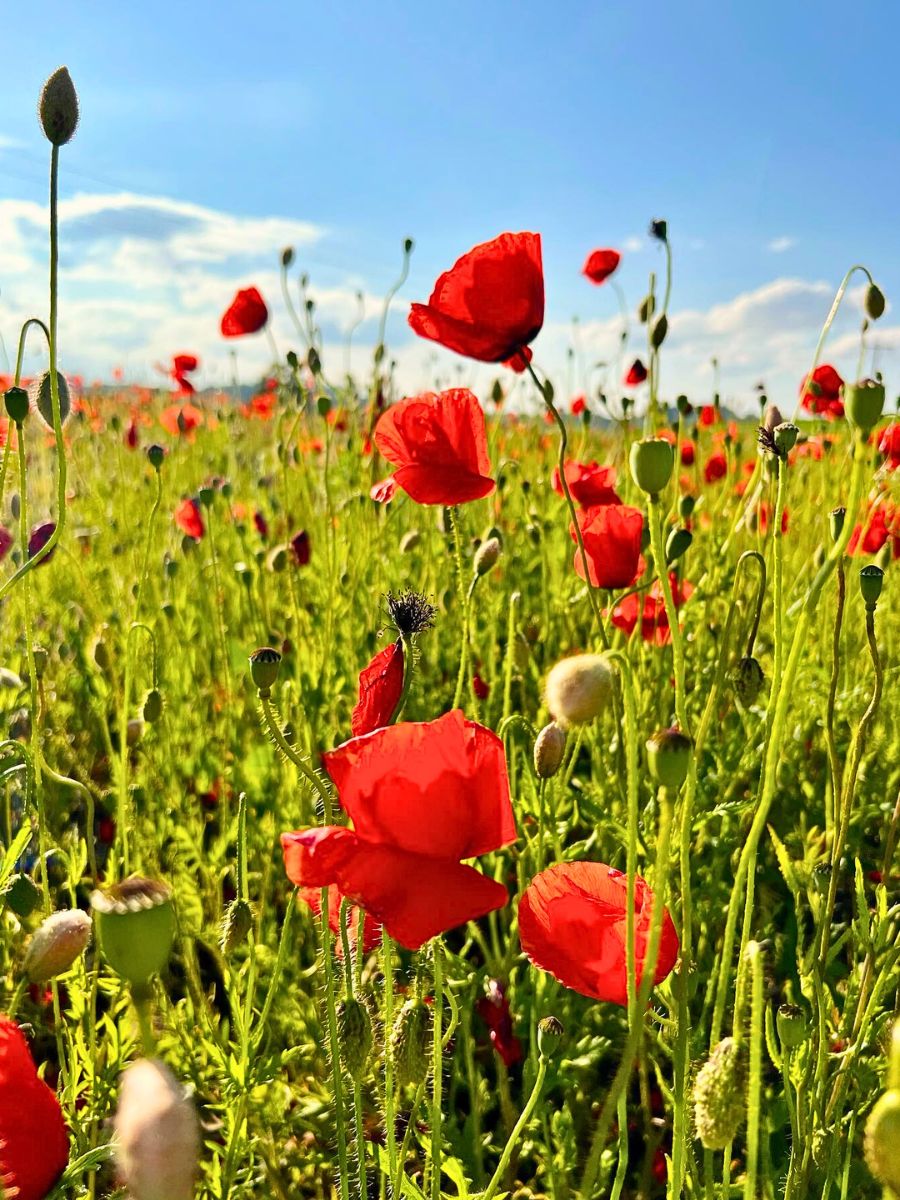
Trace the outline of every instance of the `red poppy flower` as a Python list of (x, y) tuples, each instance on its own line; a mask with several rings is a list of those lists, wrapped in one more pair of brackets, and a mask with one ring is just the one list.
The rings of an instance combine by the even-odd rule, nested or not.
[(896, 521), (897, 515), (887, 504), (882, 504), (872, 510), (864, 523), (855, 526), (848, 545), (848, 555), (865, 554), (877, 554), (887, 542), (889, 538), (894, 537), (893, 557), (897, 557), (900, 549), (900, 522)]
[(373, 485), (370, 490), (370, 498), (377, 503), (389, 503), (394, 497), (397, 490), (397, 482), (393, 476), (389, 476)]
[(390, 935), (408, 949), (417, 949), (431, 937), (501, 907), (508, 899), (506, 888), (461, 861), (491, 852), (515, 840), (516, 831), (502, 742), (495, 734), (455, 710), (432, 722), (395, 724), (349, 741), (322, 756), (323, 765), (336, 787), (341, 805), (353, 821), (354, 829), (335, 826), (282, 834), (286, 872), (295, 885), (307, 887), (335, 885), (383, 924)]
[(681, 462), (683, 466), (691, 466), (695, 461), (695, 447), (693, 441), (690, 440), (682, 442), (680, 452)]
[(189, 354), (177, 354), (173, 356), (173, 375), (177, 376), (193, 372), (199, 367), (199, 361), (196, 355)]
[(587, 403), (584, 395), (579, 395), (573, 398), (570, 407), (571, 414), (576, 417), (584, 414), (587, 409)]
[(390, 724), (402, 694), (404, 679), (404, 658), (402, 642), (398, 639), (374, 655), (365, 669), (360, 673), (358, 699), (351, 716), (351, 731), (354, 737), (362, 736)]
[[(638, 594), (630, 595), (614, 607), (612, 614), (612, 624), (630, 637), (640, 621), (642, 640), (665, 646), (672, 638), (659, 581), (656, 580), (643, 600)], [(693, 585), (686, 581), (680, 584), (675, 572), (669, 572), (669, 579), (675, 607), (680, 607), (693, 592)]]
[(519, 351), (508, 359), (504, 360), (502, 365), (507, 367), (517, 374), (521, 374), (525, 372), (529, 364), (533, 358), (533, 353), (529, 347), (524, 347)]
[(0, 561), (4, 558), (14, 543), (14, 538), (11, 532), (4, 526), (0, 525)]
[(476, 1011), (488, 1027), (491, 1044), (508, 1069), (523, 1058), (523, 1052), (521, 1043), (515, 1034), (510, 1004), (500, 980), (493, 979), (488, 982), (485, 995), (479, 998), (476, 1004)]
[(625, 378), (625, 386), (634, 387), (639, 385), (646, 381), (648, 373), (644, 365), (640, 359), (635, 359), (630, 368)]
[(809, 383), (806, 376), (801, 382), (800, 389), (802, 407), (806, 410), (830, 419), (834, 419), (844, 416), (844, 407), (841, 397), (841, 390), (844, 382), (834, 367), (828, 364), (824, 364), (816, 368)]
[[(614, 488), (616, 477), (615, 467), (600, 467), (596, 461), (583, 463), (567, 459), (564, 464), (564, 473), (573, 501), (582, 508), (622, 503)], [(554, 468), (551, 478), (551, 486), (558, 495), (565, 496), (558, 468)]]
[(525, 232), (503, 234), (491, 241), (477, 246), (459, 259), (450, 270), (438, 278), (428, 304), (412, 304), (408, 323), (415, 332), (465, 356), (487, 362), (504, 362), (512, 358), (535, 338), (542, 327), (544, 315), (544, 290), (540, 235)]
[(310, 562), (311, 550), (309, 535), (307, 531), (303, 530), (298, 532), (292, 537), (290, 542), (295, 564), (298, 566), (305, 566)]
[(715, 405), (705, 405), (701, 407), (699, 414), (699, 423), (706, 428), (715, 425), (719, 418), (719, 412)]
[(476, 671), (472, 678), (472, 689), (475, 696), (478, 700), (483, 701), (489, 697), (490, 691), (490, 685)]
[(176, 524), (186, 535), (198, 540), (204, 536), (205, 528), (198, 502), (191, 498), (185, 498), (178, 506), (175, 511), (174, 518)]
[(704, 466), (703, 472), (706, 483), (713, 483), (723, 478), (727, 474), (728, 466), (726, 455), (720, 452), (715, 452), (709, 456)]
[(894, 423), (882, 430), (878, 443), (879, 452), (884, 455), (891, 470), (896, 470), (900, 465), (900, 424)]
[[(584, 542), (591, 586), (614, 591), (630, 586), (644, 569), (641, 554), (641, 541), (643, 526), (643, 514), (637, 509), (623, 504), (607, 504), (580, 510), (578, 520)], [(576, 548), (574, 559), (575, 571), (580, 578), (585, 579), (581, 550)], [(573, 541), (577, 541), (575, 529), (570, 523), (570, 531)]]
[(263, 538), (267, 538), (269, 530), (268, 523), (263, 513), (256, 509), (253, 515), (254, 526), (258, 534)]
[(124, 438), (124, 442), (127, 448), (132, 449), (136, 449), (139, 441), (138, 428), (136, 421), (133, 417), (126, 428)]
[(613, 249), (596, 249), (589, 254), (582, 268), (582, 274), (596, 285), (600, 285), (613, 274), (618, 267), (622, 257), (619, 252)]
[[(345, 898), (337, 886), (331, 885), (328, 889), (328, 922), (330, 930), (336, 939), (335, 949), (338, 956), (343, 958), (343, 948), (340, 924), (340, 912), (342, 903)], [(363, 954), (369, 954), (379, 944), (381, 937), (381, 925), (366, 912), (364, 919), (363, 936)], [(322, 909), (322, 889), (317, 887), (300, 887), (297, 894), (316, 916), (320, 916)], [(359, 909), (356, 905), (350, 905), (347, 911), (347, 927), (351, 952), (355, 952), (357, 937)]]
[[(762, 534), (766, 534), (768, 529), (769, 521), (769, 507), (766, 502), (762, 502), (759, 506), (758, 517), (759, 527)], [(789, 519), (789, 511), (785, 507), (782, 512), (781, 527), (781, 532), (786, 533), (788, 529)]]
[[(57, 525), (53, 520), (39, 523), (32, 527), (28, 541), (28, 559), (36, 557), (48, 542), (55, 531)], [(41, 566), (47, 563), (54, 557), (55, 549), (41, 559)]]
[(5, 1195), (21, 1200), (44, 1200), (66, 1167), (69, 1156), (68, 1134), (57, 1097), (50, 1087), (39, 1078), (25, 1037), (17, 1025), (5, 1018), (0, 1018), (0, 1179)]
[(159, 420), (164, 429), (173, 436), (190, 435), (203, 421), (203, 411), (189, 402), (181, 405), (174, 404), (166, 408), (160, 413)]
[(482, 498), (494, 490), (494, 481), (489, 474), (491, 466), (488, 454), (484, 413), (474, 394), (467, 389), (452, 389), (439, 394), (427, 393), (403, 400), (389, 408), (379, 419), (374, 436), (377, 448), (394, 467), (394, 481), (417, 503), (451, 506)]
[[(591, 998), (627, 1005), (626, 929), (627, 881), (625, 874), (602, 863), (579, 861), (554, 865), (536, 876), (525, 891), (518, 908), (519, 930), (522, 949), (533, 964), (552, 975), (565, 986)], [(642, 979), (649, 938), (653, 896), (643, 877), (634, 877), (634, 946), (635, 970), (638, 986)], [(678, 957), (679, 941), (671, 916), (664, 910), (662, 932), (653, 983), (658, 985), (669, 975)]]
[(265, 326), (269, 316), (267, 307), (258, 289), (254, 287), (238, 290), (231, 304), (221, 318), (220, 329), (224, 337), (235, 337), (255, 333)]

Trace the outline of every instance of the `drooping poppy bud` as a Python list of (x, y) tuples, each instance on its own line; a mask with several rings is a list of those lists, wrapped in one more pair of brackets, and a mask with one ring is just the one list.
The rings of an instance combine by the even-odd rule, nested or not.
[(874, 282), (869, 284), (865, 296), (864, 306), (867, 317), (872, 320), (877, 320), (883, 315), (886, 305), (885, 297), (880, 288)]
[(490, 572), (499, 559), (501, 552), (501, 543), (497, 537), (490, 537), (481, 543), (474, 557), (474, 571), (477, 576), (483, 576)]
[(671, 565), (685, 554), (692, 544), (693, 538), (691, 531), (684, 528), (674, 528), (670, 533), (667, 539), (665, 548), (666, 560), (667, 565)]
[(535, 774), (541, 779), (552, 778), (557, 772), (561, 766), (566, 744), (566, 735), (564, 730), (553, 721), (540, 731), (535, 741), (533, 754)]
[(650, 337), (651, 343), (654, 349), (659, 349), (665, 340), (668, 330), (668, 322), (666, 314), (664, 312), (655, 323), (652, 328)]
[(731, 1037), (724, 1039), (713, 1048), (709, 1058), (698, 1073), (694, 1082), (693, 1097), (695, 1124), (698, 1136), (706, 1149), (713, 1150), (723, 1149), (732, 1141), (744, 1118), (746, 1103), (746, 1063), (743, 1048)]
[(9, 419), (18, 425), (23, 424), (28, 414), (30, 406), (28, 394), (26, 390), (20, 387), (11, 387), (4, 394), (5, 406)]
[(2, 898), (5, 905), (11, 912), (21, 920), (27, 919), (39, 908), (42, 898), (40, 887), (29, 876), (22, 873), (16, 873), (9, 880), (2, 894)]
[(373, 1037), (371, 1018), (365, 1005), (356, 998), (347, 998), (338, 1004), (337, 1013), (338, 1039), (340, 1048), (341, 1059), (346, 1070), (353, 1080), (359, 1083), (364, 1079), (372, 1047)]
[(877, 380), (866, 379), (854, 384), (844, 384), (842, 392), (845, 412), (850, 422), (867, 436), (878, 422), (884, 409), (886, 394), (884, 384)]
[[(47, 426), (52, 430), (54, 426), (51, 379), (49, 369), (31, 384), (30, 391), (30, 399), (32, 404), (37, 410)], [(61, 425), (65, 423), (69, 415), (71, 407), (70, 394), (68, 384), (61, 372), (57, 371), (56, 377)]]
[(546, 705), (554, 717), (562, 726), (584, 724), (593, 720), (608, 706), (613, 690), (613, 672), (607, 659), (600, 655), (582, 654), (561, 660), (548, 673), (546, 681)]

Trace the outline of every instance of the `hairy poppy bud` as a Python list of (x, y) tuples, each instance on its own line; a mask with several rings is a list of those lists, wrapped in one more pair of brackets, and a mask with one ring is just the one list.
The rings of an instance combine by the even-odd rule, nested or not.
[(646, 324), (652, 316), (655, 310), (655, 299), (652, 293), (648, 293), (642, 301), (639, 307), (638, 312), (639, 319), (642, 324)]
[(787, 1049), (794, 1049), (800, 1046), (806, 1040), (808, 1031), (806, 1017), (802, 1009), (793, 1004), (785, 1003), (778, 1008), (776, 1015), (776, 1025), (782, 1048)]
[(45, 82), (40, 96), (38, 112), (40, 121), (44, 134), (53, 145), (60, 146), (69, 142), (74, 135), (78, 124), (79, 114), (78, 97), (67, 68), (64, 66), (57, 69)]
[(223, 918), (220, 940), (221, 948), (225, 954), (229, 954), (247, 938), (253, 923), (253, 914), (251, 906), (246, 900), (238, 899), (228, 905)]
[(884, 408), (886, 395), (884, 386), (881, 382), (871, 379), (866, 379), (854, 384), (843, 384), (843, 397), (846, 415), (852, 424), (866, 434), (872, 430), (880, 418)]
[(690, 766), (693, 748), (692, 740), (678, 728), (674, 726), (652, 735), (646, 742), (646, 746), (650, 771), (657, 784), (669, 790), (677, 790), (685, 780)]
[(859, 575), (859, 582), (860, 590), (867, 612), (874, 612), (883, 588), (884, 572), (880, 567), (870, 564), (861, 569)]
[(42, 922), (31, 938), (23, 962), (23, 972), (31, 983), (40, 983), (52, 979), (68, 970), (82, 953), (90, 941), (92, 925), (89, 915), (80, 910), (54, 912)]
[(484, 576), (491, 570), (498, 561), (501, 551), (501, 543), (497, 537), (490, 537), (480, 545), (474, 557), (474, 571), (477, 576)]
[(294, 258), (294, 248), (290, 246), (283, 248), (281, 255), (281, 265), (286, 270), (292, 265)]
[(659, 349), (665, 340), (668, 330), (668, 322), (666, 314), (664, 312), (655, 323), (651, 331), (651, 343), (654, 349)]
[(131, 1064), (122, 1075), (118, 1107), (114, 1120), (116, 1159), (119, 1171), (133, 1200), (192, 1200), (198, 1166), (199, 1150), (199, 1127), (195, 1109), (169, 1068), (158, 1060), (141, 1059)]
[(870, 283), (866, 291), (864, 305), (867, 317), (872, 320), (878, 320), (884, 313), (886, 304), (885, 297), (880, 288), (875, 283)]
[(668, 536), (665, 548), (666, 561), (667, 565), (671, 565), (686, 553), (693, 541), (693, 534), (685, 528), (674, 528)]
[(4, 397), (5, 406), (8, 418), (18, 425), (23, 424), (28, 414), (30, 406), (28, 394), (26, 390), (20, 387), (11, 387), (5, 392)]
[(866, 1123), (864, 1143), (864, 1152), (867, 1164), (873, 1176), (884, 1186), (900, 1193), (900, 1089), (890, 1089), (882, 1095), (873, 1108)]
[(156, 687), (148, 691), (144, 699), (142, 710), (143, 719), (150, 724), (154, 724), (160, 719), (163, 709), (163, 702), (161, 693)]
[(95, 891), (90, 898), (95, 915), (99, 941), (108, 965), (122, 978), (134, 986), (143, 987), (167, 964), (175, 932), (175, 918), (171, 890), (165, 883), (133, 876), (105, 892)]
[(631, 445), (629, 459), (632, 477), (639, 488), (653, 497), (662, 492), (670, 480), (674, 465), (674, 449), (669, 441), (659, 438), (639, 440)]
[(839, 540), (843, 527), (846, 514), (846, 509), (843, 507), (838, 507), (830, 511), (829, 517), (831, 537), (835, 543)]
[(147, 448), (147, 458), (155, 470), (159, 472), (165, 457), (165, 451), (163, 447), (157, 444), (153, 444)]
[(2, 893), (2, 898), (6, 907), (20, 920), (24, 920), (37, 910), (41, 903), (42, 897), (40, 888), (28, 875), (21, 873), (16, 873), (9, 879)]
[(763, 687), (765, 679), (761, 666), (754, 657), (745, 657), (740, 659), (732, 674), (732, 680), (735, 691), (742, 704), (746, 706), (752, 705), (758, 697)]
[(729, 1144), (743, 1121), (746, 1103), (746, 1065), (742, 1048), (731, 1038), (725, 1038), (714, 1047), (709, 1058), (697, 1074), (693, 1089), (694, 1116), (697, 1133), (705, 1148), (711, 1150), (723, 1149)]
[(564, 1034), (564, 1028), (561, 1023), (556, 1017), (551, 1015), (543, 1018), (538, 1022), (537, 1038), (539, 1054), (542, 1059), (549, 1059), (555, 1056), (558, 1050)]
[[(31, 384), (29, 393), (31, 402), (38, 411), (47, 426), (52, 430), (54, 426), (51, 379), (49, 369)], [(56, 377), (60, 416), (60, 423), (64, 424), (69, 415), (71, 405), (68, 384), (64, 376), (57, 370)]]
[(394, 1064), (395, 1079), (398, 1086), (417, 1085), (423, 1082), (427, 1076), (429, 1063), (428, 1053), (431, 1031), (431, 1014), (423, 1001), (415, 999), (406, 1001), (398, 1014), (391, 1035), (391, 1052)]
[(613, 692), (613, 672), (607, 659), (602, 656), (591, 654), (581, 654), (562, 660), (551, 668), (546, 680), (546, 703), (553, 717), (563, 726), (587, 723), (596, 718), (608, 704)]
[(775, 427), (772, 436), (777, 451), (783, 460), (795, 445), (800, 432), (797, 426), (789, 422), (783, 422)]
[(409, 530), (402, 537), (399, 544), (399, 549), (401, 553), (405, 554), (410, 552), (420, 544), (421, 540), (421, 533), (417, 530)]
[(679, 501), (679, 514), (682, 520), (688, 520), (693, 513), (696, 503), (695, 498), (690, 495), (682, 495)]
[(342, 1062), (350, 1077), (359, 1084), (365, 1076), (373, 1041), (372, 1025), (370, 1015), (365, 1005), (355, 998), (347, 998), (338, 1005), (337, 1012), (338, 1037)]
[(566, 735), (564, 730), (553, 721), (540, 731), (535, 741), (533, 753), (535, 774), (541, 779), (552, 778), (557, 772), (562, 762), (566, 743)]
[(270, 647), (262, 647), (253, 652), (249, 658), (252, 681), (263, 698), (268, 698), (271, 693), (271, 689), (277, 680), (282, 656), (278, 651)]

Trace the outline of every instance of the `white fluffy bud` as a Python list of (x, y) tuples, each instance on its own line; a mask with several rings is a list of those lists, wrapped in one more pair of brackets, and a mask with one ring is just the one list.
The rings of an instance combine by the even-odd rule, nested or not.
[(562, 660), (551, 669), (546, 680), (546, 703), (551, 714), (563, 726), (587, 723), (597, 717), (607, 705), (612, 695), (614, 678), (612, 669), (606, 657), (593, 654), (581, 654)]
[(199, 1156), (199, 1133), (197, 1116), (193, 1105), (168, 1067), (158, 1060), (141, 1059), (129, 1066), (121, 1077), (119, 1104), (114, 1122), (117, 1166), (132, 1200), (192, 1200)]
[(31, 983), (41, 983), (56, 977), (69, 969), (89, 944), (92, 930), (92, 921), (88, 914), (79, 910), (64, 910), (52, 914), (43, 921), (30, 940), (23, 963), (23, 972)]

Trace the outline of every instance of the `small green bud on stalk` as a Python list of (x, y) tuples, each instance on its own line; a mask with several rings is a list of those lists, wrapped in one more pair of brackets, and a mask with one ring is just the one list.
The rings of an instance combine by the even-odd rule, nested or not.
[(693, 407), (686, 395), (680, 394), (677, 398), (676, 403), (679, 414), (684, 417), (688, 416), (693, 411)]
[(872, 379), (866, 379), (854, 384), (845, 384), (843, 388), (843, 396), (846, 414), (850, 422), (865, 435), (869, 434), (881, 417), (884, 408), (886, 395), (883, 383)]
[(153, 444), (147, 448), (147, 457), (154, 470), (159, 471), (163, 463), (165, 456), (165, 450), (161, 445)]
[(391, 1052), (394, 1064), (395, 1079), (398, 1086), (419, 1085), (426, 1079), (429, 1066), (429, 1045), (431, 1038), (431, 1013), (422, 1000), (416, 999), (405, 1002), (397, 1016), (391, 1035)]
[(664, 312), (652, 327), (650, 340), (654, 349), (659, 349), (665, 340), (668, 330), (668, 322), (666, 314)]
[(782, 1048), (789, 1050), (795, 1049), (804, 1043), (808, 1035), (808, 1025), (805, 1013), (800, 1007), (789, 1003), (784, 1003), (778, 1009), (776, 1015), (776, 1026)]
[(874, 564), (870, 564), (861, 569), (859, 575), (859, 582), (860, 590), (867, 612), (874, 613), (883, 588), (884, 573), (882, 569)]
[(285, 270), (289, 269), (293, 262), (295, 253), (293, 246), (286, 246), (281, 253), (281, 265)]
[(789, 422), (783, 422), (776, 426), (773, 432), (773, 440), (779, 456), (784, 460), (795, 445), (800, 431), (797, 426)]
[(651, 292), (641, 301), (638, 311), (639, 320), (642, 324), (646, 324), (652, 316), (655, 310), (655, 298)]
[[(315, 347), (311, 347), (307, 355), (307, 364), (310, 371), (314, 376), (318, 376), (321, 371), (321, 360), (318, 352)], [(320, 395), (317, 400), (317, 408), (320, 416), (325, 417), (330, 410), (332, 404), (327, 396)]]
[(338, 1037), (341, 1059), (348, 1073), (355, 1082), (361, 1083), (365, 1077), (373, 1041), (372, 1023), (368, 1010), (364, 1004), (355, 998), (347, 998), (339, 1003), (337, 1010)]
[(133, 876), (105, 892), (95, 891), (91, 897), (91, 904), (94, 911), (99, 941), (106, 961), (113, 971), (134, 987), (145, 988), (153, 976), (163, 969), (168, 961), (175, 933), (175, 917), (171, 890), (165, 883)]
[(480, 545), (474, 557), (474, 569), (476, 576), (483, 576), (490, 572), (497, 562), (501, 553), (501, 543), (497, 537), (490, 537)]
[(652, 497), (656, 497), (664, 490), (670, 479), (674, 468), (674, 450), (670, 442), (660, 438), (638, 440), (631, 446), (629, 458), (632, 477), (639, 488)]
[(8, 418), (18, 425), (22, 425), (27, 417), (30, 407), (28, 392), (20, 387), (11, 387), (5, 392), (4, 397), (5, 406)]
[(765, 679), (762, 667), (754, 657), (745, 657), (740, 659), (732, 675), (732, 680), (735, 691), (742, 704), (746, 706), (752, 705), (758, 697), (763, 687)]
[[(29, 395), (32, 406), (36, 408), (47, 427), (53, 431), (54, 425), (51, 380), (49, 369), (30, 385)], [(56, 377), (60, 415), (60, 423), (64, 425), (70, 413), (71, 405), (69, 388), (65, 377), (57, 370)]]
[(5, 905), (13, 914), (21, 920), (28, 918), (39, 908), (42, 901), (42, 894), (40, 888), (27, 874), (18, 873), (11, 876), (2, 893), (2, 898)]
[(210, 508), (214, 502), (215, 496), (215, 490), (212, 486), (204, 485), (198, 490), (198, 498), (200, 503), (206, 508)]
[(40, 123), (47, 139), (55, 146), (67, 144), (75, 134), (79, 118), (79, 110), (77, 93), (67, 68), (62, 65), (46, 80), (41, 93), (38, 109)]
[(846, 515), (846, 508), (842, 507), (837, 507), (829, 513), (830, 532), (833, 542), (837, 542), (841, 535)]
[(588, 723), (593, 720), (607, 707), (613, 692), (613, 671), (607, 659), (601, 655), (583, 654), (564, 659), (551, 668), (546, 680), (546, 702), (552, 716), (564, 727)]
[(867, 1165), (873, 1176), (885, 1187), (900, 1194), (900, 1089), (890, 1089), (881, 1096), (872, 1110), (866, 1123), (864, 1142), (864, 1153)]
[(268, 698), (278, 677), (282, 655), (272, 647), (262, 647), (253, 652), (249, 658), (252, 681), (257, 688), (262, 698)]
[(682, 495), (679, 501), (679, 514), (682, 520), (686, 520), (690, 518), (695, 508), (696, 502), (694, 497), (690, 495)]
[(709, 1150), (723, 1150), (733, 1139), (744, 1119), (746, 1100), (747, 1070), (745, 1056), (739, 1044), (732, 1038), (726, 1038), (714, 1047), (709, 1058), (697, 1074), (693, 1089), (695, 1127), (704, 1147)]
[(223, 918), (220, 941), (221, 948), (226, 955), (232, 953), (237, 947), (245, 941), (253, 925), (253, 913), (250, 904), (245, 900), (238, 898), (228, 905)]
[(558, 771), (561, 765), (566, 745), (566, 732), (554, 722), (550, 722), (540, 731), (535, 741), (533, 753), (534, 769), (537, 776), (542, 779), (552, 778)]
[(65, 973), (80, 956), (90, 942), (92, 927), (91, 916), (80, 910), (55, 912), (46, 918), (31, 937), (23, 963), (23, 972), (30, 983), (43, 983)]
[(671, 565), (683, 556), (691, 546), (693, 539), (693, 534), (685, 528), (673, 528), (667, 539), (665, 548), (666, 562)]
[(118, 1108), (114, 1120), (116, 1163), (131, 1200), (193, 1200), (200, 1145), (199, 1126), (195, 1108), (169, 1068), (158, 1060), (140, 1059), (129, 1066), (121, 1077)]
[(879, 287), (874, 283), (870, 283), (866, 291), (864, 305), (867, 317), (872, 320), (878, 320), (883, 314), (885, 310), (886, 304), (885, 296)]
[(148, 691), (144, 699), (142, 710), (143, 719), (149, 724), (154, 724), (160, 719), (163, 709), (163, 702), (161, 693), (156, 687)]
[(676, 726), (656, 733), (648, 739), (646, 746), (650, 771), (657, 784), (669, 790), (674, 791), (680, 788), (687, 776), (690, 767), (693, 750), (693, 741)]
[(556, 1017), (551, 1015), (541, 1019), (538, 1024), (537, 1038), (539, 1054), (542, 1059), (547, 1060), (554, 1057), (557, 1053), (564, 1035), (564, 1029), (561, 1023)]
[(45, 647), (39, 645), (35, 645), (32, 651), (32, 655), (34, 664), (35, 678), (39, 681), (43, 679), (49, 659), (49, 653)]

